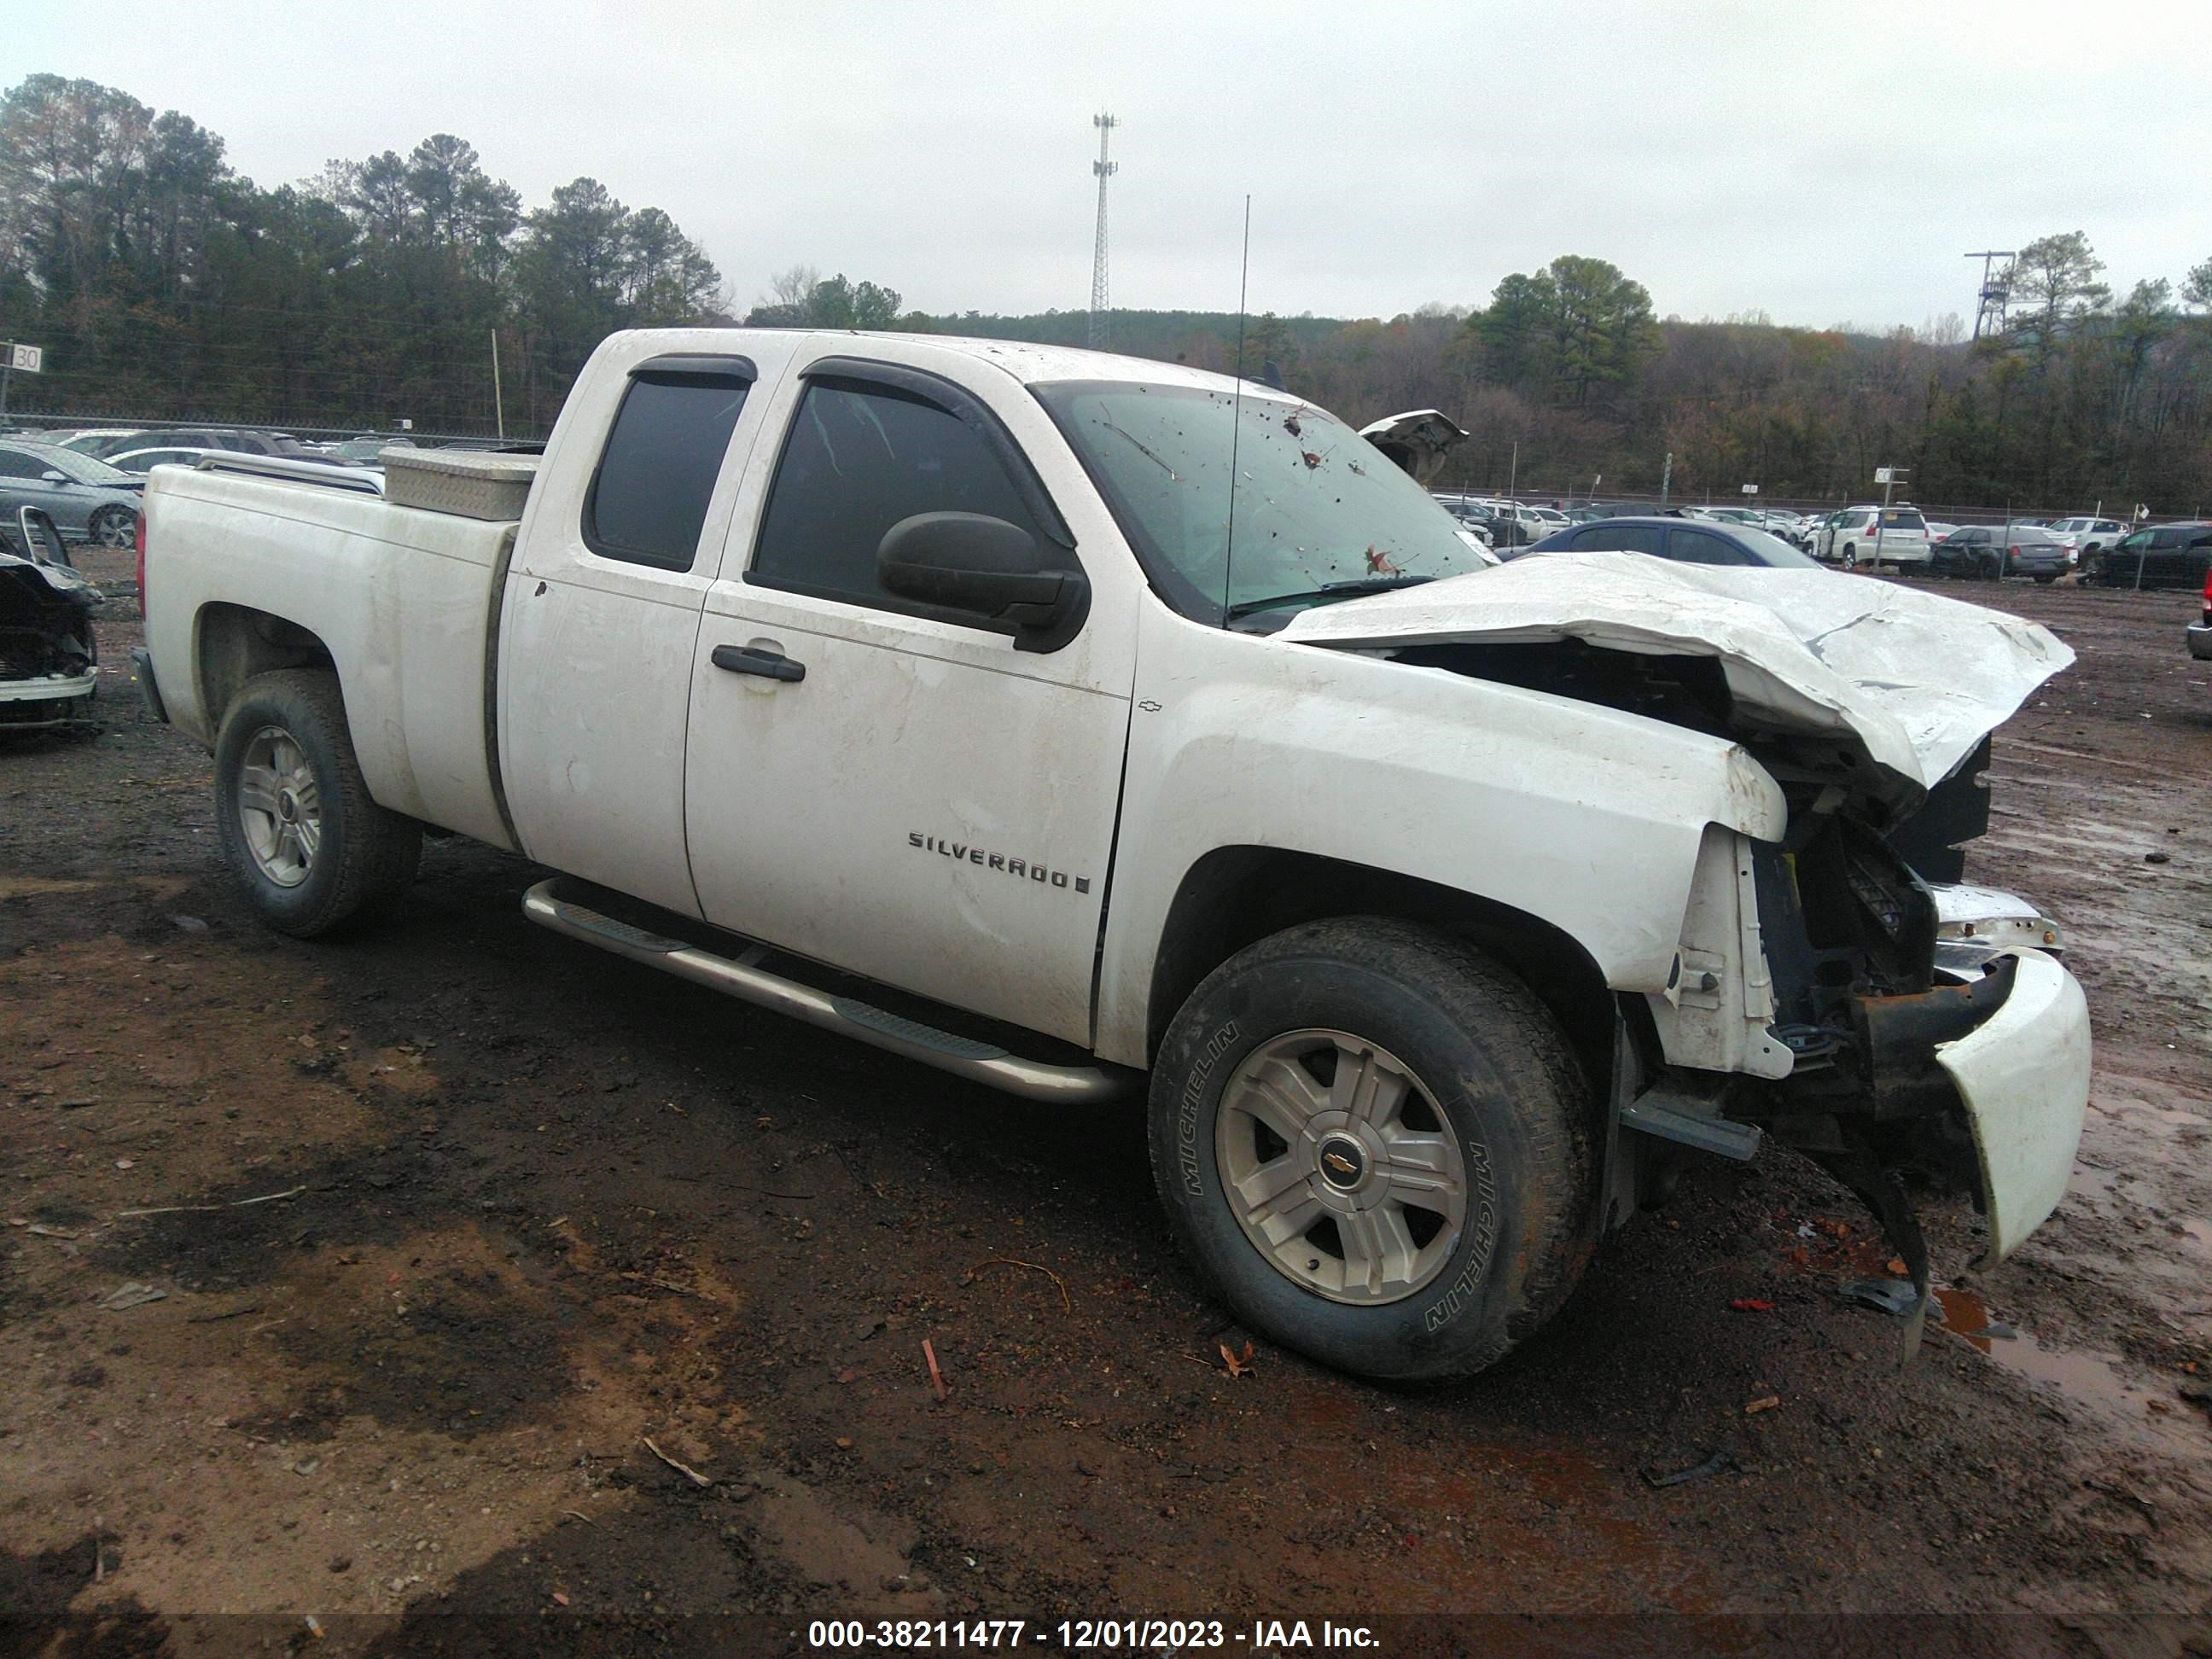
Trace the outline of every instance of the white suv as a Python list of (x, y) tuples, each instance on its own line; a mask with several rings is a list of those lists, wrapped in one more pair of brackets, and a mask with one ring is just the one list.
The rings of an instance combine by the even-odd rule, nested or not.
[(1814, 552), (1816, 558), (1851, 568), (1862, 564), (1925, 567), (1929, 561), (1931, 544), (1925, 522), (1917, 508), (1907, 506), (1869, 505), (1847, 508), (1831, 516), (1820, 530)]
[(2117, 520), (2094, 517), (2074, 517), (2060, 520), (2048, 526), (2051, 536), (2069, 548), (2069, 563), (2079, 565), (2083, 560), (2114, 545), (2126, 532), (2126, 526)]

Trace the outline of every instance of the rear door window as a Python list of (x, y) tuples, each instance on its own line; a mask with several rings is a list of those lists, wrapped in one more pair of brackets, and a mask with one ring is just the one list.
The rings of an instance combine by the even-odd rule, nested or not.
[(1675, 561), (1715, 566), (1739, 566), (1752, 562), (1739, 547), (1723, 537), (1706, 532), (1677, 529), (1669, 532), (1669, 556)]
[(1662, 553), (1663, 531), (1655, 526), (1624, 526), (1614, 528), (1594, 528), (1583, 531), (1573, 536), (1572, 545), (1576, 550), (1620, 550), (1657, 556)]
[(712, 494), (731, 435), (754, 377), (750, 364), (734, 359), (680, 359), (663, 367), (649, 362), (635, 372), (621, 403), (584, 504), (582, 531), (586, 547), (603, 557), (678, 571), (691, 569)]

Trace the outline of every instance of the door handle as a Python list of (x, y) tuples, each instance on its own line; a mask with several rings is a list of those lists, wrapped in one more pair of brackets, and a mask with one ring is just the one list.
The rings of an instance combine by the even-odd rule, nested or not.
[(753, 647), (725, 644), (715, 647), (710, 659), (716, 667), (734, 672), (754, 675), (780, 681), (796, 683), (805, 679), (805, 665), (775, 652)]

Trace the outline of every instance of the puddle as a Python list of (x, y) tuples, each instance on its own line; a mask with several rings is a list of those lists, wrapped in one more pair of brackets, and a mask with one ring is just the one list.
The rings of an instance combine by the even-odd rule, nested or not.
[[(2183, 1413), (2170, 1389), (2157, 1380), (2141, 1384), (2130, 1382), (2120, 1371), (2120, 1356), (2092, 1350), (2075, 1350), (2051, 1346), (1992, 1316), (1986, 1301), (1976, 1291), (1957, 1287), (1936, 1288), (1946, 1329), (2008, 1370), (2060, 1395), (2067, 1401), (2124, 1424), (2142, 1437), (2200, 1460), (2212, 1455), (2212, 1444)], [(2177, 1407), (2172, 1413), (2154, 1412), (2148, 1402), (2156, 1398)]]

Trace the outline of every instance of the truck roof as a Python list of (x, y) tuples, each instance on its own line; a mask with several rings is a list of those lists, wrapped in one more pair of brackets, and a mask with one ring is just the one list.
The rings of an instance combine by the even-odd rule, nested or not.
[[(877, 331), (738, 329), (635, 331), (636, 335), (691, 350), (726, 351), (754, 340), (805, 338), (823, 342), (896, 343), (902, 357), (912, 352), (990, 363), (1025, 385), (1066, 381), (1133, 380), (1153, 384), (1201, 387), (1233, 394), (1238, 384), (1234, 377), (1176, 363), (1076, 348), (1027, 342)], [(1247, 377), (1243, 382), (1243, 396), (1300, 401)]]

